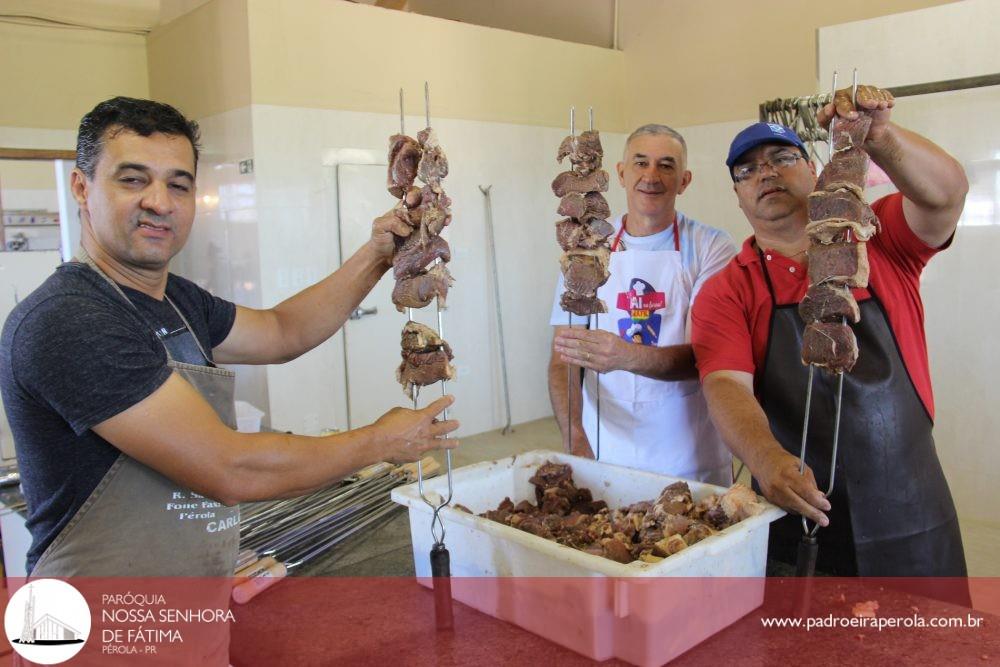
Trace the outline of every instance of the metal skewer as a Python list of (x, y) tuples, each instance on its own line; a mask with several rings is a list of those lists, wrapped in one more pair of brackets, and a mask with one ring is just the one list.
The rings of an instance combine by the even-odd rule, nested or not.
[[(595, 460), (600, 460), (601, 428), (601, 411), (600, 382), (601, 372), (595, 371), (596, 394), (595, 398), (596, 404), (596, 435)], [(589, 107), (588, 111), (589, 119), (589, 130), (594, 131), (594, 114), (593, 107)], [(595, 330), (599, 330), (599, 313), (595, 313)]]
[(511, 425), (511, 412), (508, 377), (507, 372), (507, 362), (502, 313), (502, 307), (499, 282), (497, 256), (492, 207), (491, 192), (492, 185), (483, 186), (478, 186), (485, 199), (485, 215), (490, 251), (498, 334), (500, 352), (504, 402), (506, 410), (506, 418), (505, 425), (501, 431), (502, 436), (514, 431)]
[[(442, 630), (452, 629), (453, 625), (452, 599), (450, 581), (450, 557), (444, 543), (445, 535), (445, 528), (439, 512), (452, 501), (453, 493), (453, 470), (451, 450), (445, 449), (448, 494), (446, 498), (438, 497), (436, 501), (430, 499), (424, 492), (422, 461), (417, 464), (418, 491), (421, 498), (432, 510), (431, 531), (434, 542), (430, 555), (435, 603), (435, 614), (437, 629)], [(443, 310), (439, 296), (436, 301), (438, 336), (444, 340)], [(425, 80), (425, 119), (427, 128), (431, 128), (429, 109), (429, 84)], [(442, 397), (447, 395), (447, 380), (441, 380)], [(442, 414), (443, 419), (448, 420), (448, 412), (447, 407)], [(449, 438), (445, 433), (444, 438)]]
[[(573, 427), (572, 410), (572, 400), (573, 372), (571, 364), (567, 364), (567, 435), (566, 454), (572, 454), (572, 431)], [(575, 107), (571, 105), (570, 112), (570, 137), (575, 136)], [(567, 310), (567, 328), (572, 327), (572, 313)]]
[[(810, 576), (814, 574), (818, 551), (817, 535), (820, 524), (814, 524), (811, 530), (806, 516), (801, 516), (803, 535), (799, 548), (797, 562), (797, 576)], [(835, 484), (843, 388), (845, 372), (839, 371), (837, 375), (837, 390), (835, 402), (835, 422), (829, 467), (830, 477), (825, 495), (828, 499), (833, 492)], [(799, 473), (803, 476), (805, 467), (808, 431), (815, 368), (815, 364), (810, 364), (809, 369), (804, 418), (800, 451), (800, 460)], [(831, 97), (834, 108), (829, 127), (829, 156), (832, 161), (834, 153), (836, 113), (835, 98), (837, 90), (838, 73), (834, 70)], [(853, 74), (852, 95), (852, 104), (856, 104), (857, 80), (858, 76), (856, 67)], [(842, 324), (847, 325), (846, 317), (842, 317)]]
[(274, 584), (293, 570), (319, 555), (324, 553), (351, 535), (399, 508), (390, 500), (386, 499), (373, 505), (367, 506), (343, 524), (337, 524), (332, 530), (294, 544), (286, 545), (286, 551), (280, 556), (276, 553), (266, 556), (258, 561), (250, 560), (237, 572), (237, 577), (247, 579), (233, 588), (232, 595), (234, 601), (241, 604), (246, 603), (262, 591)]

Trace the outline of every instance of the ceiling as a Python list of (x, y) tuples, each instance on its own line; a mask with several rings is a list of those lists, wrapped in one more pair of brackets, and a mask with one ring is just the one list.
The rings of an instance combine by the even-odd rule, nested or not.
[[(609, 48), (614, 44), (614, 14), (615, 0), (326, 0), (330, 2), (350, 1), (379, 7), (389, 10), (406, 11), (439, 18)], [(172, 21), (211, 0), (42, 0), (0, 0), (0, 16), (26, 16), (100, 28), (146, 30)]]

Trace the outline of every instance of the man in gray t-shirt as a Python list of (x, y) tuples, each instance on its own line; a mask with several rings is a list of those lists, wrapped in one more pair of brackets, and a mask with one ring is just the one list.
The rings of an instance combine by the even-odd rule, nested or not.
[(33, 541), (28, 566), (39, 576), (79, 576), (185, 574), (226, 577), (233, 573), (239, 502), (300, 495), (322, 488), (371, 463), (417, 461), (426, 451), (458, 444), (441, 437), (457, 428), (457, 422), (433, 420), (452, 400), (445, 397), (418, 411), (394, 408), (370, 426), (317, 439), (281, 433), (242, 434), (234, 430), (232, 373), (214, 364), (271, 364), (293, 360), (331, 337), (391, 265), (395, 237), (409, 235), (409, 225), (390, 213), (375, 220), (371, 239), (330, 276), (270, 309), (252, 309), (220, 300), (169, 272), (169, 262), (185, 245), (195, 217), (198, 127), (172, 107), (152, 101), (120, 97), (100, 103), (81, 122), (71, 188), (80, 209), (81, 239), (80, 261), (67, 263), (14, 309), (0, 334), (0, 386), (18, 454)]

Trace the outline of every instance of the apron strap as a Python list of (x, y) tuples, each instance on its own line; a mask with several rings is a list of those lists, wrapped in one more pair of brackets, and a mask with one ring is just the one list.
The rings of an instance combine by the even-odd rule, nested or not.
[(164, 296), (165, 301), (172, 307), (190, 333), (208, 366), (214, 366), (214, 364), (207, 354), (197, 336), (188, 321), (184, 316), (181, 311), (165, 293)]
[[(74, 257), (75, 261), (85, 264), (93, 270), (103, 279), (134, 309), (141, 319), (144, 319), (136, 306), (123, 291), (120, 286), (101, 269), (81, 245)], [(185, 317), (165, 293), (164, 298), (177, 314), (194, 340), (198, 348), (208, 365), (214, 365), (206, 353), (193, 329)], [(169, 361), (175, 362), (169, 350), (163, 341), (157, 335), (157, 340), (161, 343)]]
[(758, 255), (760, 259), (762, 270), (771, 300), (772, 309), (777, 306), (776, 295), (770, 275), (766, 265), (766, 259), (763, 250), (758, 246)]
[[(618, 251), (621, 238), (625, 230), (627, 218), (627, 213), (622, 218), (622, 224), (611, 245), (610, 250), (612, 252)], [(675, 251), (680, 252), (678, 217), (676, 210), (672, 224), (673, 230)]]

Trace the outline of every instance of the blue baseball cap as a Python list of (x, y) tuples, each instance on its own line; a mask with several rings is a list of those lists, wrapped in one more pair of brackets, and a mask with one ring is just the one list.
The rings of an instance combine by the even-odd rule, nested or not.
[(790, 128), (781, 124), (760, 122), (749, 126), (736, 135), (731, 144), (726, 163), (727, 167), (731, 170), (740, 157), (748, 151), (762, 144), (773, 143), (782, 143), (798, 147), (804, 154), (808, 153), (805, 145), (796, 133)]

